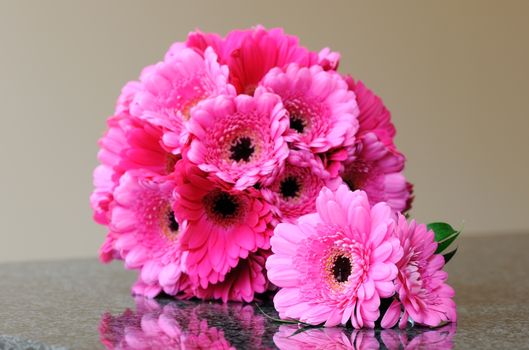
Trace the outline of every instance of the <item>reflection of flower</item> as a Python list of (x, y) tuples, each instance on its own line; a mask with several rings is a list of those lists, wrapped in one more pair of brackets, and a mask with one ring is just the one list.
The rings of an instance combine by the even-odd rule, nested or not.
[(315, 328), (301, 329), (297, 326), (293, 325), (282, 325), (274, 336), (274, 343), (280, 349), (297, 350), (326, 349), (359, 349), (357, 350), (386, 348), (390, 350), (405, 349), (453, 349), (453, 339), (456, 329), (453, 323), (437, 329), (416, 328), (405, 330), (394, 329), (382, 330), (363, 329), (359, 330), (350, 330), (342, 328)]
[(119, 350), (136, 349), (140, 350), (157, 349), (234, 349), (242, 343), (246, 348), (259, 349), (267, 349), (263, 343), (266, 323), (264, 316), (256, 315), (252, 306), (239, 304), (220, 304), (214, 303), (208, 304), (183, 301), (146, 299), (138, 297), (136, 301), (136, 311), (127, 309), (121, 315), (113, 316), (108, 312), (103, 315), (99, 326), (100, 340), (107, 349)]

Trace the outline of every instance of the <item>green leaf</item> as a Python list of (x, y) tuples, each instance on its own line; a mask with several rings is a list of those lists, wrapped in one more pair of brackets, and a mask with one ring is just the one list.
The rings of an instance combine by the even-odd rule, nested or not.
[(427, 225), (427, 229), (434, 231), (435, 235), (435, 242), (439, 242), (443, 240), (457, 232), (457, 231), (452, 228), (449, 224), (441, 222), (435, 222)]
[(444, 261), (445, 259), (445, 264), (447, 264), (452, 258), (456, 253), (458, 249), (459, 248), (457, 248), (452, 251), (443, 255)]
[(439, 242), (438, 241), (438, 246), (436, 252), (434, 253), (438, 254), (442, 252), (447, 248), (449, 247), (451, 243), (455, 241), (455, 239), (459, 236), (460, 232), (456, 232), (451, 236)]
[(460, 231), (457, 231), (453, 228), (449, 224), (441, 222), (434, 222), (436, 223), (431, 223), (427, 225), (428, 229), (433, 231), (435, 235), (435, 240), (438, 244), (437, 250), (435, 251), (436, 255), (442, 252), (449, 247), (452, 242), (454, 242), (460, 233)]

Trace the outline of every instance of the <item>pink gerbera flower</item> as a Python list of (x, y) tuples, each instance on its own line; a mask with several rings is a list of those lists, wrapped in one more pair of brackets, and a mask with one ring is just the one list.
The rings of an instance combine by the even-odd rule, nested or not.
[(359, 109), (358, 122), (359, 122), (358, 135), (359, 136), (365, 133), (374, 132), (385, 145), (393, 147), (393, 142), (396, 132), (395, 128), (391, 121), (391, 115), (381, 99), (365, 86), (361, 81), (355, 82), (350, 76), (346, 76), (345, 79), (349, 87), (349, 89), (355, 93)]
[(392, 234), (394, 223), (392, 211), (386, 203), (379, 203), (371, 207), (364, 191), (350, 192), (346, 185), (341, 185), (335, 193), (324, 187), (316, 201), (317, 213), (305, 215), (299, 218), (297, 224), (281, 223), (277, 226), (271, 239), (273, 255), (268, 259), (266, 265), (270, 281), (281, 288), (274, 298), (274, 305), (281, 318), (290, 318), (315, 325), (323, 323), (327, 326), (346, 324), (350, 319), (354, 328), (373, 327), (379, 316), (380, 297), (391, 297), (395, 291), (393, 281), (397, 274), (396, 262), (402, 257), (402, 251), (399, 242)]
[(222, 96), (205, 101), (195, 108), (188, 126), (192, 139), (188, 155), (189, 159), (206, 172), (212, 173), (225, 182), (235, 184), (235, 188), (241, 190), (251, 186), (260, 181), (265, 183), (273, 181), (274, 174), (279, 171), (288, 155), (288, 147), (283, 137), (288, 127), (288, 121), (286, 112), (278, 96), (264, 92), (255, 97), (242, 95), (235, 97)]
[(297, 65), (293, 64), (287, 67), (285, 71), (277, 68), (270, 71), (263, 79), (261, 85), (268, 90), (280, 96), (289, 114), (290, 128), (287, 140), (292, 143), (295, 148), (310, 150), (317, 153), (325, 152), (332, 148), (352, 145), (354, 141), (354, 136), (358, 128), (357, 116), (358, 110), (354, 93), (350, 91), (341, 76), (334, 72), (326, 72), (319, 66), (313, 66), (309, 68), (302, 68)]
[(210, 283), (214, 284), (224, 281), (227, 273), (239, 263), (240, 258), (246, 259), (250, 252), (255, 252), (258, 248), (269, 249), (269, 238), (271, 231), (269, 224), (272, 218), (272, 214), (268, 205), (259, 195), (258, 189), (250, 188), (244, 191), (233, 191), (215, 181), (209, 180), (206, 173), (184, 160), (176, 171), (179, 175), (179, 182), (175, 190), (177, 197), (174, 208), (177, 218), (189, 224), (182, 236), (182, 247), (185, 252), (185, 266), (190, 278), (195, 285), (206, 289)]
[(265, 265), (266, 258), (270, 255), (267, 251), (258, 250), (257, 252), (249, 254), (247, 258), (239, 260), (237, 266), (231, 269), (225, 277), (224, 281), (210, 285), (205, 289), (200, 287), (195, 291), (195, 295), (199, 298), (203, 300), (220, 299), (224, 302), (230, 301), (249, 302), (253, 301), (255, 294), (263, 293), (267, 290), (268, 282), (266, 278)]
[(162, 290), (169, 294), (174, 295), (187, 288), (186, 279), (182, 271), (181, 260), (180, 232), (184, 229), (175, 217), (172, 208), (174, 201), (172, 194), (175, 184), (171, 178), (162, 178), (157, 175), (140, 170), (127, 172), (121, 177), (120, 182), (114, 193), (115, 200), (113, 205), (110, 225), (113, 249), (117, 251), (124, 260), (127, 268), (140, 270), (139, 278), (133, 290), (136, 294), (142, 294), (153, 298)]
[(316, 160), (312, 153), (305, 151), (301, 151), (297, 152), (293, 151), (288, 160), (283, 171), (271, 185), (262, 189), (263, 196), (273, 207), (277, 215), (282, 221), (293, 222), (302, 215), (315, 211), (316, 205), (316, 199), (321, 189), (325, 186), (335, 189), (341, 182), (340, 178), (327, 178), (324, 170)]
[(435, 327), (444, 322), (456, 322), (456, 306), (453, 300), (454, 290), (446, 282), (448, 276), (446, 272), (442, 270), (444, 266), (444, 259), (442, 255), (436, 254), (437, 244), (434, 239), (434, 233), (426, 228), (423, 224), (417, 224), (413, 219), (409, 224), (405, 217), (399, 214), (396, 230), (396, 235), (400, 241), (403, 248), (404, 254), (397, 264), (399, 272), (395, 283), (399, 299), (394, 301), (382, 319), (382, 326), (389, 328), (395, 325), (400, 318), (401, 327), (405, 325), (409, 318), (419, 324)]
[[(95, 170), (93, 175), (94, 181), (94, 190), (91, 196), (91, 204), (94, 211), (94, 218), (98, 223), (107, 224), (110, 204), (113, 199), (113, 191), (118, 184), (120, 178), (125, 171), (133, 169), (145, 169), (160, 175), (169, 175), (174, 169), (174, 165), (179, 157), (170, 153), (161, 145), (162, 129), (143, 120), (129, 116), (123, 109), (121, 114), (112, 117), (107, 120), (108, 130), (99, 141), (100, 149), (98, 153), (98, 158), (101, 163)], [(125, 108), (123, 105), (116, 108)]]
[(382, 202), (386, 202), (394, 211), (402, 212), (406, 209), (411, 196), (408, 184), (402, 172), (404, 167), (405, 157), (395, 149), (384, 144), (375, 132), (369, 132), (361, 136), (354, 147), (349, 148), (350, 156), (343, 164), (343, 169), (341, 173), (342, 178), (351, 190), (361, 189), (367, 193), (371, 204)]
[(228, 75), (228, 70), (226, 66), (220, 66), (217, 61), (217, 57), (212, 49), (206, 49), (203, 56), (194, 50), (183, 47), (173, 50), (171, 55), (167, 55), (166, 60), (157, 64), (144, 72), (140, 78), (143, 88), (135, 95), (131, 108), (132, 115), (145, 119), (155, 125), (163, 126), (165, 132), (162, 140), (175, 154), (179, 154), (187, 136), (183, 125), (189, 118), (192, 107), (205, 98), (222, 94), (235, 94), (234, 88), (227, 83)]
[(234, 85), (238, 93), (240, 93), (252, 95), (263, 77), (267, 74), (269, 70), (275, 67), (283, 68), (291, 63), (295, 63), (302, 67), (311, 66), (318, 63), (318, 55), (300, 46), (297, 37), (285, 34), (282, 28), (276, 28), (268, 30), (261, 26), (256, 27), (248, 30), (238, 30), (230, 32), (225, 38), (223, 50), (220, 59), (228, 64), (230, 72), (230, 83)]

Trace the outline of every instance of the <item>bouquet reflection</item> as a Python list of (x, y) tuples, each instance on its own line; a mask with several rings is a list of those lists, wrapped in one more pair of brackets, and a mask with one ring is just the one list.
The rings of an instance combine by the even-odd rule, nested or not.
[(273, 330), (266, 334), (266, 320), (264, 315), (256, 313), (251, 305), (247, 305), (236, 303), (231, 304), (210, 303), (187, 301), (146, 299), (142, 297), (135, 298), (136, 310), (127, 309), (120, 315), (115, 316), (107, 312), (102, 317), (99, 327), (100, 340), (107, 349), (119, 350), (132, 349), (142, 350), (153, 349), (237, 349), (241, 348), (260, 349), (272, 348), (264, 345), (262, 340), (267, 339), (271, 342)]
[(129, 309), (117, 315), (106, 312), (101, 318), (99, 329), (101, 343), (108, 349), (116, 350), (185, 349), (271, 349), (341, 349), (452, 349), (456, 327), (453, 323), (435, 329), (425, 328), (391, 329), (378, 330), (368, 329), (355, 330), (338, 327), (334, 328), (302, 328), (296, 325), (278, 324), (264, 314), (275, 313), (272, 305), (261, 306), (263, 313), (253, 306), (236, 303), (221, 304), (167, 299), (146, 299), (138, 296), (135, 300), (135, 310)]
[(396, 350), (401, 349), (453, 349), (453, 338), (455, 334), (456, 328), (455, 324), (451, 323), (435, 329), (427, 328), (392, 329), (367, 329), (353, 330), (341, 328), (300, 328), (294, 325), (282, 325), (274, 336), (274, 342), (277, 347), (282, 350), (292, 350), (301, 349), (305, 350), (316, 349), (323, 349), (327, 350), (338, 349), (355, 349), (359, 350), (380, 349)]

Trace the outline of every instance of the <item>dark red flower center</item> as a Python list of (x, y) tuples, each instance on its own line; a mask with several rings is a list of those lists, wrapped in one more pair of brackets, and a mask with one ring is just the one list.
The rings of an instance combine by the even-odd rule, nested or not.
[(360, 188), (355, 184), (354, 178), (348, 177), (343, 179), (344, 181), (347, 185), (351, 191), (354, 191)]
[(334, 261), (332, 267), (332, 271), (334, 279), (339, 283), (346, 282), (351, 274), (352, 270), (352, 266), (351, 261), (347, 256), (339, 255)]
[(238, 162), (242, 160), (248, 162), (250, 158), (254, 152), (255, 148), (252, 144), (252, 140), (248, 137), (242, 137), (237, 139), (230, 149), (230, 158), (235, 161)]
[(213, 202), (213, 211), (218, 215), (222, 216), (223, 218), (227, 218), (232, 216), (236, 213), (238, 206), (235, 197), (228, 194), (222, 191), (215, 199)]
[(280, 192), (282, 197), (286, 199), (293, 198), (299, 196), (300, 190), (300, 185), (298, 181), (295, 177), (290, 176), (285, 178), (280, 182)]
[(302, 116), (295, 115), (291, 115), (289, 119), (290, 119), (290, 128), (295, 130), (299, 133), (303, 133), (304, 130), (306, 126), (306, 123)]
[(209, 219), (222, 226), (229, 226), (239, 221), (244, 211), (244, 201), (237, 196), (220, 190), (215, 190), (204, 197), (204, 203), (207, 215)]
[(167, 215), (168, 223), (168, 228), (174, 233), (178, 232), (179, 228), (179, 225), (175, 218), (174, 213), (172, 210), (170, 210)]

